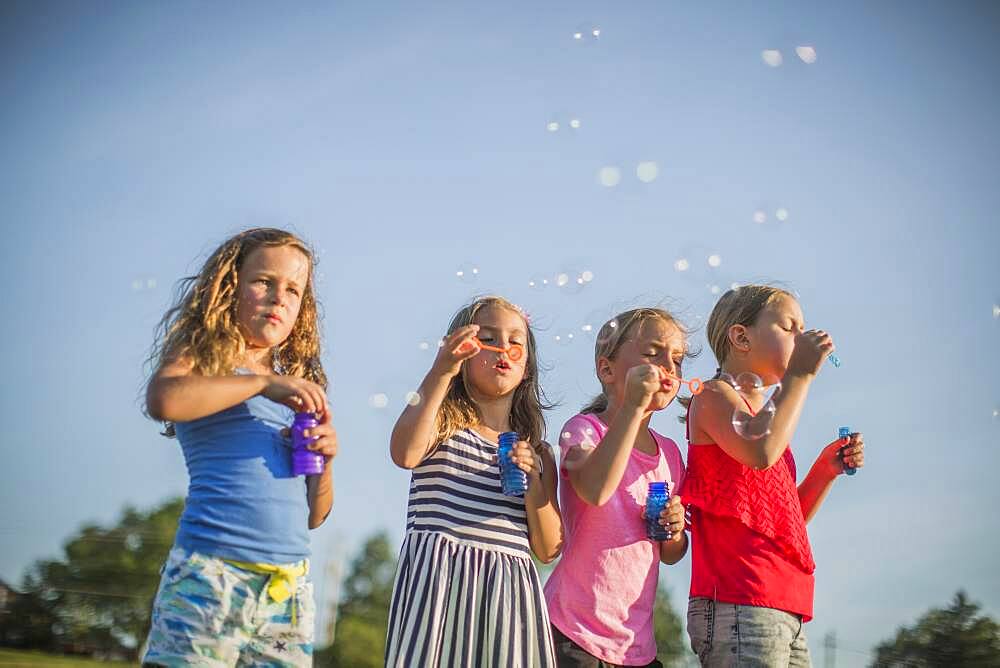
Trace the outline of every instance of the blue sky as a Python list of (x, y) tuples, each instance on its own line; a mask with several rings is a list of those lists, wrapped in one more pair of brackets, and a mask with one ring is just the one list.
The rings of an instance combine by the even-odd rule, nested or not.
[[(452, 313), (475, 293), (500, 292), (531, 312), (541, 343), (545, 390), (561, 404), (548, 417), (552, 435), (597, 388), (591, 367), (593, 341), (581, 327), (638, 304), (665, 304), (696, 325), (715, 301), (709, 286), (756, 280), (782, 281), (800, 294), (807, 322), (832, 332), (845, 365), (825, 368), (814, 384), (793, 446), (802, 472), (843, 423), (866, 433), (868, 465), (858, 477), (840, 480), (810, 530), (817, 562), (816, 620), (808, 626), (817, 661), (826, 631), (839, 635), (839, 665), (862, 665), (872, 645), (961, 587), (1000, 617), (995, 471), (1000, 463), (999, 263), (1000, 139), (995, 72), (1000, 11), (994, 3), (699, 4), (654, 2), (549, 4), (413, 3), (4, 3), (0, 13), (0, 211), (9, 361), (0, 404), (4, 466), (0, 476), (0, 578), (15, 583), (32, 560), (57, 555), (62, 541), (84, 521), (112, 522), (126, 502), (146, 508), (187, 489), (181, 451), (138, 412), (143, 360), (176, 279), (194, 271), (216, 243), (247, 225), (283, 225), (305, 236), (320, 252), (317, 286), (324, 308), (325, 356), (342, 453), (336, 461), (337, 499), (332, 518), (314, 535), (321, 596), (333, 594), (328, 565), (345, 558), (376, 528), (402, 539), (408, 474), (391, 466), (387, 438), (406, 392), (416, 388), (434, 353), (419, 346), (441, 335)], [(679, 610), (684, 610), (690, 561), (663, 573)], [(686, 448), (673, 405), (653, 425)], [(706, 349), (687, 372), (707, 377), (715, 367), (700, 330), (692, 340)], [(574, 290), (552, 285), (559, 273), (594, 277)], [(657, 177), (647, 184), (635, 176), (641, 162), (656, 162)], [(604, 167), (618, 167), (621, 182), (608, 188), (597, 177)], [(817, 62), (806, 65), (794, 52), (801, 44), (815, 47)], [(780, 68), (763, 62), (765, 48), (782, 52)], [(388, 407), (372, 408), (371, 395), (386, 394)]]

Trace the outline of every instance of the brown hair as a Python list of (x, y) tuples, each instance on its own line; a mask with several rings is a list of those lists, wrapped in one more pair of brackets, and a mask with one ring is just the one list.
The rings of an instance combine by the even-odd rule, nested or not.
[[(521, 316), (525, 323), (527, 339), (525, 350), (527, 360), (523, 379), (514, 391), (510, 419), (512, 429), (537, 450), (541, 450), (541, 442), (545, 435), (545, 423), (542, 411), (552, 408), (539, 385), (539, 370), (536, 341), (529, 322), (520, 308), (502, 297), (496, 296), (483, 296), (475, 299), (456, 313), (447, 329), (449, 335), (458, 329), (473, 323), (477, 313), (486, 307), (496, 307), (510, 310)], [(453, 378), (437, 415), (435, 443), (442, 442), (461, 430), (479, 423), (481, 418), (478, 408), (470, 396), (466, 386), (465, 367), (463, 362), (462, 371)]]
[[(238, 360), (246, 352), (246, 343), (237, 323), (238, 291), (238, 272), (247, 258), (254, 250), (263, 247), (290, 246), (305, 254), (310, 266), (310, 277), (303, 289), (299, 314), (288, 337), (272, 349), (272, 361), (275, 372), (310, 380), (325, 388), (327, 379), (320, 360), (320, 339), (318, 321), (318, 304), (313, 291), (314, 254), (306, 243), (290, 232), (273, 228), (252, 228), (239, 233), (223, 242), (208, 258), (197, 275), (185, 277), (178, 282), (174, 301), (159, 323), (147, 365), (152, 368), (150, 379), (164, 364), (183, 358), (191, 360), (193, 373), (208, 376), (228, 375), (232, 373)], [(167, 424), (167, 433), (172, 436), (172, 425)]]
[[(645, 322), (656, 319), (661, 320), (678, 328), (686, 337), (690, 332), (681, 322), (665, 309), (644, 307), (630, 310), (619, 314), (604, 324), (598, 332), (595, 347), (595, 369), (598, 360), (602, 357), (612, 359), (634, 330), (639, 329)], [(608, 398), (602, 382), (602, 391), (579, 411), (585, 414), (603, 413), (608, 408)], [(687, 357), (694, 356), (686, 352)]]
[(707, 337), (719, 366), (723, 365), (732, 351), (729, 335), (730, 328), (735, 325), (752, 326), (762, 311), (771, 303), (783, 296), (795, 298), (790, 292), (778, 287), (760, 284), (755, 285), (751, 284), (732, 289), (723, 294), (711, 312), (707, 325)]

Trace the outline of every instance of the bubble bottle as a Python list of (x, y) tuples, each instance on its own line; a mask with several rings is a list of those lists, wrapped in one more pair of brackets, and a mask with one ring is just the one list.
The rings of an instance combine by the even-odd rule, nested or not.
[(322, 473), (324, 465), (324, 456), (308, 449), (308, 445), (315, 441), (319, 437), (304, 437), (303, 431), (312, 429), (319, 425), (315, 414), (310, 412), (298, 412), (295, 416), (291, 429), (291, 434), (293, 447), (292, 452), (292, 472), (294, 476), (305, 475), (316, 475)]
[(527, 474), (515, 464), (510, 458), (513, 446), (518, 440), (518, 432), (501, 432), (498, 437), (498, 458), (500, 471), (502, 494), (509, 496), (523, 496), (527, 488)]
[[(845, 438), (850, 438), (852, 432), (851, 431), (850, 427), (839, 427), (838, 438), (842, 439)], [(854, 467), (850, 467), (845, 464), (844, 467), (844, 472), (848, 475), (855, 475), (858, 470)], [(841, 447), (841, 454), (843, 450)]]
[(671, 536), (670, 531), (659, 523), (660, 515), (666, 507), (670, 497), (670, 488), (668, 482), (650, 482), (649, 485), (645, 511), (646, 534), (649, 539), (655, 541), (667, 541)]

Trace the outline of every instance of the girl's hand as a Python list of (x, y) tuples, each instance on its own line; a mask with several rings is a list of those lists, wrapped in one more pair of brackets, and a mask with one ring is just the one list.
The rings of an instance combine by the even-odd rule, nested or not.
[(646, 409), (650, 403), (654, 394), (661, 388), (661, 371), (655, 366), (651, 364), (641, 364), (629, 369), (626, 375), (625, 404), (637, 408)]
[(338, 449), (338, 441), (336, 431), (331, 422), (331, 416), (329, 412), (324, 412), (317, 426), (309, 429), (303, 430), (303, 436), (309, 438), (317, 438), (307, 446), (308, 449), (324, 456), (325, 462), (328, 465), (333, 458), (337, 455)]
[(857, 432), (851, 434), (849, 438), (838, 439), (825, 447), (821, 455), (822, 459), (829, 464), (830, 477), (835, 477), (843, 473), (847, 467), (860, 468), (864, 466), (864, 446), (863, 434)]
[(476, 339), (480, 326), (472, 324), (458, 329), (444, 339), (432, 366), (432, 370), (443, 376), (452, 377), (459, 373), (462, 362), (478, 354), (481, 349)]
[(794, 343), (794, 348), (790, 357), (786, 373), (791, 375), (806, 376), (815, 375), (819, 370), (830, 353), (834, 351), (835, 347), (829, 334), (822, 330), (809, 330), (796, 335)]
[(308, 412), (315, 413), (319, 419), (328, 412), (326, 395), (322, 387), (312, 381), (292, 376), (268, 375), (267, 384), (261, 394), (272, 401), (285, 405), (298, 412)]
[(511, 451), (510, 455), (511, 461), (527, 474), (529, 478), (529, 485), (531, 479), (539, 479), (541, 474), (540, 459), (536, 454), (533, 448), (524, 440), (516, 442)]
[(666, 506), (660, 515), (659, 524), (667, 529), (670, 533), (670, 537), (666, 542), (680, 542), (683, 538), (685, 522), (685, 510), (680, 497), (676, 495), (672, 495)]

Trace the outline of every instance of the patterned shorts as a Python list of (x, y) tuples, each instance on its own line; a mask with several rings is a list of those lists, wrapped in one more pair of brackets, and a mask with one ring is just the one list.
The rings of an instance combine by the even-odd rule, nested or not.
[(151, 625), (143, 666), (311, 666), (315, 608), (312, 583), (308, 575), (298, 578), (295, 595), (280, 603), (271, 599), (266, 591), (270, 576), (241, 569), (220, 559), (174, 547), (163, 568), (159, 589), (153, 605)]

